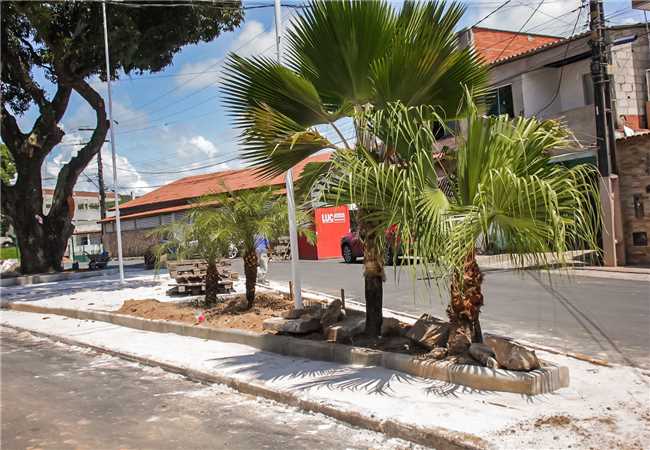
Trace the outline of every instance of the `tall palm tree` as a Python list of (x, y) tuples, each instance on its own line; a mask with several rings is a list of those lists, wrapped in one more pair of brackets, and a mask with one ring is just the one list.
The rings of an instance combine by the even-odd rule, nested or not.
[(389, 164), (374, 157), (373, 150), (362, 146), (358, 151), (336, 152), (326, 194), (332, 203), (356, 203), (362, 208), (374, 211), (372, 219), (378, 231), (392, 224), (407, 253), (414, 255), (421, 265), (412, 264), (413, 272), (420, 270), (441, 280), (451, 279), (448, 312), (451, 328), (447, 346), (450, 354), (462, 353), (474, 342), (482, 342), (479, 314), (483, 304), (482, 275), (476, 260), (477, 242), (498, 242), (515, 266), (524, 267), (532, 261), (539, 267), (554, 261), (565, 262), (565, 251), (577, 248), (595, 248), (598, 223), (598, 196), (595, 186), (597, 172), (592, 165), (580, 165), (570, 168), (550, 163), (549, 150), (569, 146), (569, 132), (556, 121), (539, 121), (534, 118), (483, 117), (472, 102), (468, 99), (468, 118), (464, 133), (457, 136), (458, 147), (452, 151), (447, 150), (447, 163), (433, 157), (435, 138), (432, 132), (434, 111), (427, 107), (416, 108), (395, 104), (384, 110), (366, 114), (365, 122), (382, 125), (382, 140), (373, 144), (392, 149), (396, 162)]
[[(256, 288), (258, 260), (256, 250), (257, 239), (262, 235), (271, 241), (288, 233), (287, 207), (286, 200), (279, 196), (278, 192), (271, 187), (252, 190), (232, 192), (214, 197), (219, 204), (217, 210), (220, 218), (219, 225), (231, 242), (241, 242), (243, 247), (242, 255), (246, 282), (246, 300), (249, 308), (253, 306)], [(299, 211), (297, 219), (300, 232), (310, 236), (305, 212)]]
[[(352, 150), (351, 139), (340, 130), (341, 119), (351, 118), (367, 108), (381, 108), (395, 100), (407, 105), (433, 105), (446, 111), (458, 112), (463, 94), (462, 85), (466, 85), (478, 92), (487, 79), (486, 70), (472, 48), (458, 49), (454, 29), (465, 11), (461, 4), (441, 1), (416, 2), (407, 0), (398, 12), (385, 0), (374, 1), (356, 0), (330, 1), (312, 0), (286, 32), (286, 66), (268, 58), (229, 56), (224, 74), (225, 104), (238, 127), (242, 129), (243, 157), (260, 168), (263, 175), (272, 176), (282, 173), (321, 149)], [(371, 221), (372, 211), (362, 210), (360, 216), (360, 233), (365, 246), (364, 267), (367, 334), (379, 335), (382, 315), (383, 251), (375, 245), (383, 235)], [(308, 173), (316, 177), (327, 172), (331, 164), (312, 164)], [(362, 123), (354, 121), (357, 140), (370, 139)], [(331, 141), (320, 131), (329, 126), (338, 137)], [(376, 154), (379, 160), (390, 161), (390, 152)]]

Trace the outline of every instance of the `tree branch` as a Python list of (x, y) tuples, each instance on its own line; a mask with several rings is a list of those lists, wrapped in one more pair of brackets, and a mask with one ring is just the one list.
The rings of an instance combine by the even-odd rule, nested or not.
[(14, 116), (8, 112), (4, 104), (2, 104), (2, 111), (0, 120), (1, 130), (1, 135), (2, 139), (7, 146), (15, 160), (17, 155), (14, 153), (23, 146), (27, 136), (21, 131)]
[(53, 203), (48, 216), (52, 215), (55, 216), (61, 213), (64, 208), (67, 209), (67, 198), (72, 195), (74, 186), (78, 178), (81, 173), (101, 149), (105, 139), (109, 126), (103, 98), (84, 80), (72, 83), (72, 88), (95, 110), (97, 125), (88, 143), (66, 164), (62, 168), (59, 173), (53, 199)]

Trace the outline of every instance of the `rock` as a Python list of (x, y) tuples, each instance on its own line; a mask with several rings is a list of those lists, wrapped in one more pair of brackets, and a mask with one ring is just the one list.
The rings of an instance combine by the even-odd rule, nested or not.
[(527, 349), (521, 345), (509, 339), (495, 336), (485, 336), (484, 343), (492, 349), (496, 355), (496, 360), (501, 368), (510, 370), (527, 371), (538, 369), (541, 367), (540, 363), (534, 351)]
[(472, 343), (469, 347), (469, 353), (475, 360), (479, 362), (484, 366), (495, 369), (498, 368), (498, 363), (495, 358), (495, 353), (490, 347), (485, 344), (479, 343)]
[(315, 318), (320, 319), (323, 311), (322, 307), (319, 305), (312, 305), (299, 309), (293, 309), (285, 311), (280, 314), (281, 317), (287, 319), (295, 319), (299, 318), (303, 316), (308, 316), (311, 318)]
[(320, 323), (324, 329), (338, 322), (340, 317), (342, 308), (342, 304), (341, 300), (337, 299), (329, 303), (323, 313), (320, 319)]
[(384, 339), (383, 340), (382, 350), (390, 352), (401, 352), (409, 349), (412, 344), (411, 340), (405, 337), (397, 336), (391, 336)]
[(18, 273), (20, 268), (20, 264), (19, 260), (15, 259), (6, 259), (1, 261), (0, 262), (0, 271), (3, 275), (7, 275), (11, 274)]
[(426, 355), (434, 359), (439, 360), (444, 359), (447, 355), (448, 353), (447, 348), (443, 347), (438, 347), (433, 349)]
[(399, 335), (400, 331), (400, 322), (397, 318), (387, 317), (389, 318), (383, 317), (382, 322), (380, 336), (394, 336)]
[(332, 342), (349, 342), (354, 336), (362, 333), (365, 329), (365, 318), (348, 318), (343, 322), (324, 328), (323, 332), (327, 341)]
[(458, 355), (466, 353), (469, 349), (472, 342), (471, 339), (471, 335), (467, 331), (460, 327), (456, 327), (454, 330), (450, 330), (449, 338), (447, 343), (448, 353), (451, 355)]
[(280, 317), (273, 317), (275, 318), (270, 318), (263, 321), (263, 330), (275, 331), (283, 333), (304, 334), (318, 330), (320, 327), (320, 322), (318, 318), (306, 317), (302, 317), (294, 319), (288, 319)]
[(418, 320), (405, 334), (406, 337), (420, 344), (426, 348), (431, 349), (438, 347), (445, 347), (449, 334), (449, 324), (433, 317), (427, 314), (423, 314)]

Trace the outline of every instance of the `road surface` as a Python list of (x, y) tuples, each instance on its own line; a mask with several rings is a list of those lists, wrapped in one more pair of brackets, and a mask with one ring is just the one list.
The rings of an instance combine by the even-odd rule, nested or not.
[(146, 367), (89, 351), (81, 350), (0, 327), (1, 387), (1, 435), (0, 446), (3, 450), (34, 449), (241, 449), (313, 449), (422, 448), (397, 439), (388, 439), (383, 435), (353, 428), (321, 415), (302, 413), (289, 407), (243, 395), (222, 386), (205, 386), (155, 368)]
[[(620, 363), (650, 368), (650, 352), (647, 347), (650, 340), (650, 283), (644, 282), (577, 276), (571, 277), (548, 274), (536, 271), (517, 272), (510, 270), (486, 270), (484, 285), (485, 304), (482, 316), (483, 330), (502, 333), (552, 347), (583, 353)], [(414, 285), (407, 270), (402, 269), (396, 281), (394, 269), (389, 268), (384, 286), (384, 307), (416, 315), (428, 312), (444, 318), (447, 299), (446, 287), (428, 286), (425, 280), (418, 279)], [(344, 287), (347, 296), (363, 302), (362, 263), (346, 264), (341, 260), (300, 261), (300, 269), (304, 288), (323, 291), (337, 296)], [(268, 279), (287, 282), (291, 278), (289, 262), (271, 262)]]

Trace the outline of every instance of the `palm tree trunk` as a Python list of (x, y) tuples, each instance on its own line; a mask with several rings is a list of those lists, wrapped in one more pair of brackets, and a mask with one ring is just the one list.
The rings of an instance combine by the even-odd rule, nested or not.
[(207, 308), (215, 306), (217, 299), (218, 289), (220, 278), (218, 270), (216, 261), (208, 261), (207, 269), (206, 274), (206, 292), (205, 301)]
[(255, 297), (255, 290), (257, 278), (257, 255), (255, 251), (248, 251), (244, 256), (244, 270), (246, 282), (246, 293), (247, 307), (252, 308)]
[(483, 295), (481, 291), (483, 276), (476, 261), (475, 255), (472, 251), (465, 259), (462, 273), (456, 273), (452, 279), (450, 304), (446, 310), (450, 320), (450, 333), (447, 346), (449, 354), (461, 354), (468, 350), (471, 343), (479, 343), (483, 341), (479, 318), (480, 309), (483, 304)]
[(374, 337), (380, 336), (383, 314), (383, 283), (385, 279), (384, 268), (384, 261), (382, 253), (378, 248), (377, 237), (372, 230), (364, 234), (362, 228), (362, 233), (364, 245), (364, 269), (365, 291), (366, 317), (365, 331), (366, 335)]

